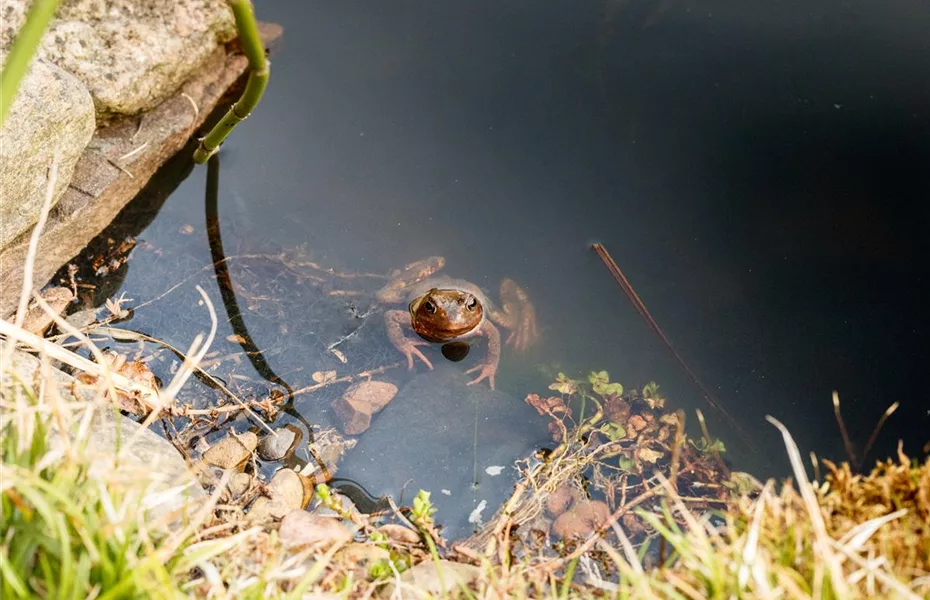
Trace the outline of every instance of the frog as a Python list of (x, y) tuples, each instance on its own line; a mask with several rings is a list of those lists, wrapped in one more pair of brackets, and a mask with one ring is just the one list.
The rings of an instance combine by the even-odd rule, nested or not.
[(392, 345), (407, 358), (408, 370), (414, 370), (416, 358), (432, 370), (433, 364), (419, 348), (433, 343), (467, 343), (474, 338), (483, 337), (487, 339), (487, 353), (483, 361), (465, 372), (477, 376), (467, 384), (474, 385), (486, 380), (493, 390), (501, 352), (501, 335), (499, 327), (510, 333), (503, 344), (524, 352), (539, 341), (535, 309), (526, 292), (515, 281), (505, 278), (500, 282), (500, 306), (493, 303), (480, 287), (468, 281), (436, 273), (445, 266), (445, 259), (439, 255), (415, 261), (391, 273), (387, 284), (375, 293), (377, 301), (383, 305), (390, 306), (406, 303), (407, 309), (386, 309), (384, 315), (387, 333)]

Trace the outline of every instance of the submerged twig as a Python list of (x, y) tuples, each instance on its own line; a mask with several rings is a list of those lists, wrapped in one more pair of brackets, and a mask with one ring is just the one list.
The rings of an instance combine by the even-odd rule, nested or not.
[(360, 372), (354, 375), (349, 375), (338, 378), (326, 380), (320, 383), (304, 387), (294, 391), (291, 396), (296, 396), (299, 394), (308, 393), (338, 383), (347, 383), (369, 378), (374, 375), (382, 373), (388, 370), (403, 366), (404, 362), (398, 362), (387, 365), (384, 365), (375, 369), (368, 370)]
[[(218, 379), (209, 373), (198, 364), (193, 364), (193, 369), (236, 403), (238, 409), (244, 410), (267, 431), (276, 436), (277, 432), (275, 431), (249, 407), (247, 403), (240, 398)], [(179, 357), (183, 361), (188, 361), (187, 355), (183, 352), (167, 342), (139, 332), (119, 328), (107, 327), (99, 327), (94, 330), (117, 339), (121, 337), (141, 340), (163, 346)]]
[(708, 403), (720, 413), (739, 434), (743, 441), (753, 452), (757, 453), (758, 449), (738, 423), (722, 406), (715, 396), (690, 368), (675, 349), (671, 342), (655, 321), (642, 301), (605, 247), (599, 243), (594, 243), (592, 247), (604, 263), (614, 278), (621, 287), (641, 316), (660, 339), (686, 374), (698, 388)]

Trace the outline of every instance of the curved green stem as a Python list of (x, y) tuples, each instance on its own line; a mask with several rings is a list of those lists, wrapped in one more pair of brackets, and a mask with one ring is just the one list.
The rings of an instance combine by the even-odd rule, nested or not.
[(260, 101), (268, 82), (270, 74), (270, 64), (265, 55), (265, 51), (260, 38), (256, 21), (250, 0), (228, 0), (234, 14), (241, 44), (249, 62), (250, 71), (244, 92), (240, 98), (206, 136), (200, 140), (200, 144), (194, 153), (194, 161), (201, 164), (206, 163), (236, 126), (248, 117)]
[(2, 126), (9, 108), (12, 106), (22, 79), (26, 72), (29, 64), (37, 49), (42, 36), (57, 7), (57, 0), (34, 0), (27, 14), (26, 19), (10, 50), (0, 78), (0, 128)]

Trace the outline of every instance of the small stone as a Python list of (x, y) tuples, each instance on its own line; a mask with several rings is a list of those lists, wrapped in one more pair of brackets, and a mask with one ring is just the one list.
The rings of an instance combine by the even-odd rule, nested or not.
[[(23, 323), (23, 329), (40, 336), (43, 335), (53, 322), (53, 317), (47, 313), (44, 309), (33, 302), (26, 314)], [(41, 296), (53, 311), (55, 315), (61, 315), (66, 309), (68, 305), (74, 298), (74, 294), (70, 289), (62, 287), (54, 287), (42, 292)]]
[(553, 524), (552, 529), (555, 534), (564, 539), (579, 538), (587, 537), (597, 529), (607, 523), (610, 516), (610, 511), (607, 505), (600, 501), (593, 501), (583, 500), (576, 503), (571, 509), (560, 516)]
[[(401, 576), (401, 582), (408, 584), (424, 595), (443, 597), (463, 586), (467, 587), (483, 576), (482, 568), (472, 565), (445, 560), (434, 561), (428, 560), (405, 571)], [(388, 585), (384, 591), (384, 597), (390, 597), (394, 590), (393, 583)], [(443, 573), (440, 579), (439, 569)]]
[(203, 456), (204, 463), (226, 469), (242, 470), (258, 443), (257, 435), (252, 432), (246, 432), (238, 435), (233, 433), (212, 446)]
[(220, 468), (208, 465), (202, 461), (193, 461), (192, 470), (200, 484), (205, 489), (209, 489), (214, 487), (219, 484), (222, 479), (224, 471)]
[(77, 329), (82, 329), (95, 322), (96, 320), (96, 312), (92, 307), (87, 309), (83, 309), (69, 315), (65, 318), (66, 322)]
[(252, 486), (252, 476), (249, 474), (240, 472), (233, 475), (230, 479), (227, 488), (232, 499), (235, 500), (243, 496)]
[(380, 562), (387, 562), (390, 558), (390, 552), (384, 548), (370, 543), (361, 543), (351, 542), (337, 552), (333, 559), (334, 564), (342, 565), (350, 569), (357, 580), (366, 580), (371, 567)]
[(334, 543), (352, 541), (352, 534), (338, 519), (311, 514), (303, 510), (292, 510), (285, 515), (280, 526), (279, 533), (282, 544), (287, 548), (296, 549), (312, 546), (328, 546)]
[(420, 542), (420, 537), (418, 533), (407, 527), (397, 524), (386, 524), (378, 528), (379, 531), (393, 541), (401, 543), (416, 544)]
[(580, 496), (578, 491), (568, 485), (564, 485), (550, 493), (546, 500), (546, 508), (549, 514), (553, 516), (558, 516), (564, 513), (572, 503), (576, 501)]
[(397, 386), (387, 382), (371, 381), (365, 381), (356, 384), (347, 389), (343, 396), (335, 401), (333, 405), (334, 411), (343, 424), (343, 432), (348, 435), (357, 435), (367, 430), (370, 425), (371, 417), (386, 406), (393, 398), (398, 390)]
[(281, 501), (290, 509), (301, 509), (306, 505), (312, 495), (312, 488), (307, 494), (307, 487), (298, 473), (290, 469), (285, 468), (277, 471), (267, 486), (272, 499)]
[(256, 499), (251, 505), (248, 514), (248, 520), (255, 524), (262, 524), (272, 520), (281, 519), (293, 509), (289, 507), (281, 500), (273, 500), (270, 498), (263, 496)]
[(271, 461), (278, 461), (283, 460), (292, 454), (302, 439), (303, 435), (301, 430), (295, 425), (289, 424), (283, 428), (279, 429), (273, 434), (268, 434), (262, 438), (258, 445), (257, 450), (258, 455), (262, 460)]

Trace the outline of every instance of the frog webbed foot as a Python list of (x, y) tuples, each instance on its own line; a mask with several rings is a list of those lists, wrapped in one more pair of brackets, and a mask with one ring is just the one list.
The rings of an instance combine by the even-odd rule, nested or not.
[(510, 331), (505, 343), (523, 352), (539, 340), (535, 309), (526, 292), (511, 279), (504, 279), (501, 284), (500, 295), (503, 315), (500, 315), (501, 325)]
[(385, 318), (388, 336), (392, 344), (399, 351), (406, 357), (408, 365), (408, 369), (414, 370), (415, 358), (419, 358), (429, 369), (433, 369), (433, 366), (428, 358), (419, 350), (418, 346), (426, 346), (430, 343), (421, 339), (412, 338), (406, 335), (403, 328), (405, 325), (409, 325), (409, 314), (405, 311), (394, 310), (385, 312)]
[(497, 365), (493, 361), (489, 360), (471, 368), (466, 371), (467, 374), (478, 372), (478, 376), (474, 379), (468, 382), (467, 385), (473, 385), (487, 379), (491, 390), (495, 389), (495, 377), (497, 369)]

